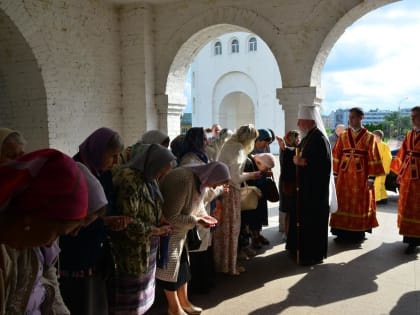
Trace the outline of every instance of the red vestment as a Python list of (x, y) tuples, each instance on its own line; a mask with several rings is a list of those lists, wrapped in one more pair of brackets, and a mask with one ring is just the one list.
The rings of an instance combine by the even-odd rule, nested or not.
[(330, 226), (337, 229), (352, 231), (368, 231), (372, 228), (378, 226), (376, 215), (376, 206), (374, 194), (374, 190), (368, 188), (368, 176), (384, 175), (384, 171), (377, 146), (374, 140), (374, 136), (367, 129), (363, 128), (356, 132), (349, 129), (340, 135), (333, 150), (333, 167), (334, 173), (337, 177), (336, 186), (338, 204), (338, 208), (337, 212), (331, 215)]
[(391, 164), (391, 170), (400, 176), (400, 185), (398, 207), (398, 221), (399, 233), (404, 236), (420, 238), (420, 132), (416, 132), (412, 130), (408, 132), (398, 153)]

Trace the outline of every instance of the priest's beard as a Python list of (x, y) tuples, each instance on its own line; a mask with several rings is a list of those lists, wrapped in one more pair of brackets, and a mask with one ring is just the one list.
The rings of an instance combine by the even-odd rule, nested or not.
[(307, 135), (310, 130), (311, 129), (304, 128), (306, 129), (300, 129), (300, 135), (301, 139), (307, 136)]

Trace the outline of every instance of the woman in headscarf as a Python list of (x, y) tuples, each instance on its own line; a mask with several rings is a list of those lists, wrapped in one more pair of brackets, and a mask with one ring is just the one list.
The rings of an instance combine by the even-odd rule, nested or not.
[(4, 163), (8, 161), (16, 159), (24, 154), (24, 149), (25, 141), (22, 136), (18, 131), (12, 130), (8, 128), (0, 128), (0, 164)]
[(71, 233), (84, 223), (88, 206), (88, 193), (85, 179), (75, 162), (68, 156), (56, 150), (50, 149), (44, 149), (27, 154), (15, 160), (4, 164), (0, 166), (0, 230), (0, 314), (70, 314), (60, 297), (54, 264), (59, 250), (55, 242), (58, 236)]
[(242, 256), (246, 259), (248, 258), (243, 256), (253, 256), (256, 254), (254, 250), (249, 250), (247, 246), (249, 236), (242, 237), (249, 231), (252, 241), (251, 245), (253, 249), (260, 249), (264, 245), (268, 245), (269, 241), (261, 234), (262, 226), (268, 226), (268, 211), (267, 198), (265, 197), (263, 188), (264, 184), (272, 175), (271, 169), (275, 166), (275, 157), (270, 153), (259, 153), (248, 157), (244, 171), (247, 172), (253, 172), (260, 171), (262, 176), (257, 180), (248, 180), (247, 182), (248, 186), (255, 186), (263, 192), (260, 198), (259, 198), (257, 207), (255, 210), (241, 211), (241, 217), (242, 221), (240, 241), (242, 240), (243, 249)]
[(107, 227), (112, 230), (124, 228), (128, 221), (126, 217), (114, 216), (114, 190), (112, 180), (111, 168), (115, 165), (118, 155), (123, 148), (122, 140), (118, 133), (108, 128), (99, 128), (86, 138), (79, 147), (79, 152), (74, 156), (75, 160), (85, 165), (89, 170), (100, 182), (106, 195), (108, 204), (106, 213), (86, 227), (81, 228), (77, 236), (67, 236), (60, 238), (60, 246), (61, 250), (60, 257), (60, 287), (64, 301), (69, 308), (72, 314), (84, 315), (95, 314), (108, 314), (108, 300), (107, 279), (113, 275), (113, 262)]
[(194, 127), (189, 129), (185, 135), (183, 142), (182, 150), (180, 156), (180, 165), (193, 164), (199, 164), (208, 163), (209, 159), (206, 153), (206, 148), (208, 144), (207, 136), (204, 128), (200, 127)]
[(233, 132), (227, 128), (223, 128), (212, 140), (206, 148), (206, 151), (207, 155), (211, 161), (217, 161), (219, 158), (220, 153), (223, 146), (228, 139), (232, 136)]
[(252, 124), (241, 126), (235, 133), (223, 146), (220, 154), (219, 161), (224, 162), (229, 168), (231, 176), (229, 183), (229, 191), (223, 194), (222, 201), (222, 221), (219, 225), (214, 234), (214, 242), (213, 242), (215, 269), (219, 272), (227, 273), (233, 275), (237, 275), (246, 270), (241, 266), (237, 266), (238, 243), (241, 221), (241, 196), (240, 191), (241, 183), (247, 180), (260, 178), (261, 175), (259, 171), (255, 172), (244, 172), (247, 155), (253, 151), (255, 139), (258, 137), (258, 131)]
[[(296, 150), (300, 142), (300, 134), (298, 130), (289, 130), (283, 140), (283, 144), (280, 148), (279, 156), (280, 164), (280, 171), (279, 186), (280, 200), (279, 209), (284, 215), (284, 237), (289, 242), (295, 237), (292, 234), (291, 239), (288, 238), (289, 224), (289, 218), (291, 214), (295, 215), (296, 209), (296, 200), (297, 196), (296, 191), (296, 167), (293, 162), (293, 158), (296, 154)], [(288, 248), (290, 244), (285, 246)]]
[[(190, 288), (192, 292), (205, 292), (209, 290), (209, 285), (212, 269), (211, 241), (211, 229), (200, 226), (197, 229), (201, 239), (203, 240), (199, 248), (192, 250), (191, 248), (189, 253), (191, 277)], [(184, 138), (182, 156), (180, 166), (195, 165), (203, 165), (209, 163), (210, 161), (207, 155), (208, 143), (207, 137), (204, 128), (193, 127), (188, 130)], [(222, 185), (216, 189), (206, 188), (204, 194), (204, 201), (207, 214), (211, 214), (211, 204), (214, 199), (222, 194), (223, 190)]]
[(157, 182), (171, 170), (171, 163), (175, 160), (175, 156), (166, 148), (157, 144), (144, 145), (140, 152), (130, 160), (130, 162), (118, 170), (113, 177), (116, 189), (116, 209), (119, 214), (128, 216), (132, 218), (132, 222), (128, 225), (126, 230), (113, 234), (112, 239), (114, 248), (118, 255), (116, 256), (117, 274), (115, 281), (115, 304), (111, 310), (111, 314), (143, 314), (150, 308), (154, 301), (155, 287), (156, 256), (159, 243), (159, 236), (169, 234), (172, 228), (167, 222), (163, 220), (161, 207), (163, 199)]
[(159, 285), (163, 287), (169, 305), (168, 314), (170, 315), (199, 314), (201, 313), (202, 309), (191, 304), (188, 298), (188, 291), (187, 284), (190, 278), (190, 273), (188, 263), (188, 244), (186, 244), (186, 236), (188, 231), (198, 224), (207, 227), (214, 226), (218, 221), (208, 215), (204, 208), (203, 198), (207, 187), (214, 187), (225, 184), (231, 178), (227, 166), (222, 163), (216, 162), (212, 162), (208, 164), (198, 165), (189, 165), (177, 168), (167, 175), (161, 183), (161, 190), (164, 198), (163, 211), (165, 218), (169, 221), (173, 228), (173, 233), (169, 242), (169, 261), (166, 269), (158, 268), (156, 275)]
[(178, 166), (180, 163), (180, 158), (182, 153), (183, 147), (183, 143), (185, 138), (185, 134), (182, 134), (175, 137), (170, 144), (170, 148), (171, 152), (175, 155), (176, 159), (176, 165)]
[(141, 149), (143, 144), (159, 144), (167, 148), (169, 147), (170, 141), (170, 137), (165, 133), (159, 130), (150, 130), (146, 131), (136, 143), (132, 145), (127, 147), (119, 156), (119, 160), (118, 164), (122, 165), (126, 163), (133, 157), (137, 155), (139, 149)]
[(163, 132), (159, 130), (149, 130), (143, 134), (141, 138), (140, 143), (145, 144), (159, 144), (167, 148), (169, 147), (170, 139), (168, 135)]
[(253, 154), (264, 153), (268, 153), (270, 152), (269, 145), (271, 144), (272, 140), (272, 135), (269, 129), (258, 129), (258, 136), (255, 141), (254, 147)]

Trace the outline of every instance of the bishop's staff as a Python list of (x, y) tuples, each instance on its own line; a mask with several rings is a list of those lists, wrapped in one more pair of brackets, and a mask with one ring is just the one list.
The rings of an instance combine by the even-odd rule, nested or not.
[[(299, 167), (298, 163), (294, 163), (296, 164), (296, 260), (297, 264), (300, 264), (300, 201), (299, 188), (300, 184), (299, 175)], [(296, 147), (295, 151), (295, 155), (298, 159), (300, 156), (300, 147)]]

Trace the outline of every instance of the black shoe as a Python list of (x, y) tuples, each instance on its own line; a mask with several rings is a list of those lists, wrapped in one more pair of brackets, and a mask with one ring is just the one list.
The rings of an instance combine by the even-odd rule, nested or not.
[(407, 245), (409, 246), (405, 249), (404, 253), (408, 255), (413, 254), (416, 252), (416, 246), (414, 245)]
[(378, 205), (384, 205), (388, 203), (388, 199), (383, 199), (378, 201), (375, 203)]
[(301, 266), (311, 266), (319, 264), (322, 264), (323, 263), (323, 259), (309, 259), (307, 260), (302, 260), (300, 263)]

